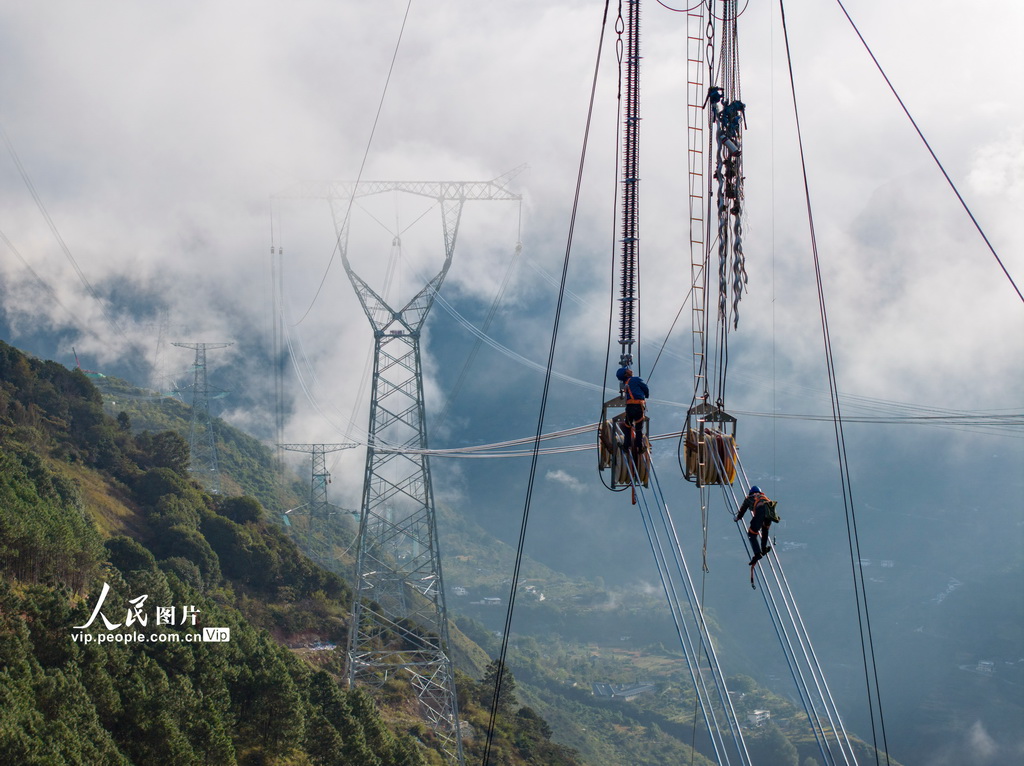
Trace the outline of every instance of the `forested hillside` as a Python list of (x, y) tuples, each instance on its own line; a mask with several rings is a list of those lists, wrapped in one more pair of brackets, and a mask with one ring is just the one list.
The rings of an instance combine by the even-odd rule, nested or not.
[[(296, 546), (310, 541), (277, 523), (282, 507), (302, 501), (302, 481), (276, 476), (271, 453), (262, 443), (218, 421), (226, 494), (210, 496), (188, 476), (187, 409), (179, 402), (150, 396), (116, 379), (102, 379), (103, 395), (82, 372), (32, 358), (0, 342), (0, 764), (444, 764), (407, 683), (390, 683), (375, 697), (341, 684), (352, 594), (346, 583), (350, 558), (335, 551), (315, 564)], [(498, 707), (490, 764), (551, 766), (685, 763), (709, 764), (710, 745), (695, 735), (694, 697), (679, 654), (656, 643), (644, 647), (647, 621), (666, 619), (639, 599), (612, 609), (604, 584), (575, 580), (527, 561), (532, 580), (549, 592), (525, 591)], [(452, 636), (467, 763), (482, 763), (495, 679), (498, 642), (487, 606), (454, 615)], [(502, 594), (507, 548), (446, 508), (444, 515), (451, 573), (476, 594)], [(768, 705), (777, 724), (749, 733), (749, 745), (766, 765), (813, 762), (814, 744), (799, 734), (801, 712), (746, 679), (735, 679), (743, 712)], [(630, 702), (602, 699), (592, 693), (592, 684), (633, 682), (650, 680), (651, 692)], [(630, 624), (637, 648), (616, 648), (623, 624)]]
[[(352, 592), (338, 575), (312, 563), (276, 525), (268, 524), (262, 504), (252, 496), (210, 496), (188, 478), (188, 444), (175, 431), (134, 430), (130, 413), (105, 414), (101, 395), (82, 372), (30, 358), (0, 341), (0, 764), (434, 764), (442, 762), (405, 686), (389, 690), (383, 702), (339, 685), (344, 644)], [(529, 708), (507, 705), (500, 716), (493, 751), (503, 764), (577, 764), (574, 753), (551, 742), (548, 725)], [(460, 677), (460, 697), (475, 738), (467, 740), (467, 760), (479, 760), (490, 695), (484, 679)], [(237, 473), (233, 479), (242, 491), (272, 497), (269, 484), (245, 488)], [(287, 648), (313, 640), (317, 650)]]

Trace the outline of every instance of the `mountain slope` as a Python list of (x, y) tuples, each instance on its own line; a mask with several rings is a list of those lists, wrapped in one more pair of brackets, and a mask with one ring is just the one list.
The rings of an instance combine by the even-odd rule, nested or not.
[[(317, 636), (320, 649), (345, 642), (352, 593), (342, 579), (305, 558), (280, 528), (266, 523), (263, 507), (252, 497), (211, 497), (188, 478), (188, 445), (173, 431), (133, 433), (130, 415), (107, 416), (100, 394), (81, 372), (36, 360), (0, 342), (0, 632), (0, 763), (434, 764), (441, 762), (430, 732), (418, 720), (409, 688), (398, 689), (381, 707), (361, 690), (345, 691), (339, 684), (342, 652), (286, 648)], [(542, 763), (554, 751), (567, 766), (576, 763), (570, 752), (552, 743), (527, 715), (506, 723), (495, 750), (510, 764)], [(466, 681), (467, 694), (481, 696), (476, 683)]]

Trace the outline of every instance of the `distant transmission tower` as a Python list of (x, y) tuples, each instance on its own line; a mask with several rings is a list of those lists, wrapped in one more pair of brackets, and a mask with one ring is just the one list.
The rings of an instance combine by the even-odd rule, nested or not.
[[(375, 346), (366, 461), (358, 543), (356, 595), (348, 649), (348, 682), (379, 686), (396, 675), (409, 678), (449, 762), (464, 763), (453, 669), (448, 649), (449, 634), (428, 456), (416, 451), (428, 449), (419, 333), (451, 264), (463, 205), (468, 200), (522, 200), (506, 188), (521, 167), (491, 181), (477, 182), (410, 182), (308, 183), (282, 196), (329, 199), (335, 219), (338, 253), (373, 330)], [(440, 206), (446, 256), (439, 272), (401, 309), (395, 310), (353, 270), (348, 258), (349, 213), (354, 199), (388, 192), (401, 192), (435, 199)]]
[(175, 342), (173, 346), (195, 349), (194, 378), (192, 389), (192, 414), (189, 441), (191, 459), (189, 472), (198, 477), (211, 493), (220, 494), (220, 477), (216, 446), (215, 434), (209, 408), (209, 391), (207, 374), (206, 353), (208, 349), (217, 349), (231, 346), (232, 342), (218, 343), (197, 343)]
[(190, 328), (185, 325), (171, 325), (169, 310), (164, 306), (158, 312), (156, 321), (140, 325), (144, 329), (157, 331), (157, 338), (150, 381), (152, 386), (162, 394), (178, 393), (177, 375), (172, 374), (169, 370), (167, 361), (165, 357), (169, 334), (186, 335), (190, 333)]
[(277, 462), (283, 465), (284, 413), (284, 372), (287, 359), (284, 350), (283, 275), (282, 270), (283, 247), (277, 247), (271, 242), (271, 272), (272, 294), (272, 362), (274, 374), (275, 396), (275, 443), (277, 447)]
[[(280, 449), (285, 450), (310, 453), (312, 458), (312, 469), (309, 502), (303, 510), (308, 514), (310, 521), (310, 543), (312, 548), (315, 526), (323, 530), (331, 513), (341, 509), (329, 502), (327, 498), (327, 486), (330, 481), (330, 475), (326, 467), (326, 454), (355, 447), (355, 443), (343, 443), (339, 444), (277, 444)], [(330, 541), (326, 540), (325, 548), (329, 550)], [(326, 551), (318, 554), (322, 556), (327, 555)]]

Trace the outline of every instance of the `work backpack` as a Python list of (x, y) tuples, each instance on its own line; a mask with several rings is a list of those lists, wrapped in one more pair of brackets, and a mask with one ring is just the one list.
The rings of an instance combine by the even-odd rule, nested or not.
[(781, 521), (776, 509), (777, 501), (768, 499), (762, 492), (755, 503), (754, 508), (755, 514), (763, 505), (764, 511), (764, 518), (770, 522), (777, 523)]

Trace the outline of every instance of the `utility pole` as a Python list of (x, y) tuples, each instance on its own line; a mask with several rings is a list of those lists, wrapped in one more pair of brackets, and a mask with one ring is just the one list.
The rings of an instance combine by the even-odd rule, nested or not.
[[(319, 520), (319, 524), (323, 526), (334, 509), (341, 510), (327, 501), (327, 486), (330, 482), (330, 474), (326, 468), (326, 454), (356, 447), (356, 443), (342, 443), (338, 444), (277, 444), (281, 450), (311, 453), (312, 462), (310, 498), (307, 507), (307, 511), (310, 521), (310, 549), (312, 547), (314, 520)], [(316, 557), (322, 558), (327, 556), (327, 552), (317, 552)]]
[[(449, 762), (464, 764), (453, 669), (449, 651), (449, 635), (429, 462), (420, 346), (421, 329), (451, 264), (463, 206), (467, 200), (521, 200), (521, 196), (508, 191), (507, 183), (523, 169), (518, 168), (488, 182), (310, 182), (280, 196), (327, 199), (331, 205), (342, 263), (370, 324), (374, 337), (374, 358), (366, 459), (358, 542), (356, 591), (348, 650), (348, 683), (380, 686), (391, 677), (408, 678)], [(348, 257), (349, 214), (356, 198), (396, 191), (431, 198), (440, 205), (445, 252), (441, 269), (404, 307), (395, 310), (354, 271)]]
[(206, 354), (207, 350), (223, 348), (234, 345), (230, 342), (220, 343), (199, 343), (176, 342), (172, 346), (195, 349), (194, 378), (192, 389), (192, 414), (189, 439), (190, 453), (190, 472), (198, 477), (212, 494), (220, 494), (220, 478), (214, 429), (209, 409), (209, 391), (207, 373)]

